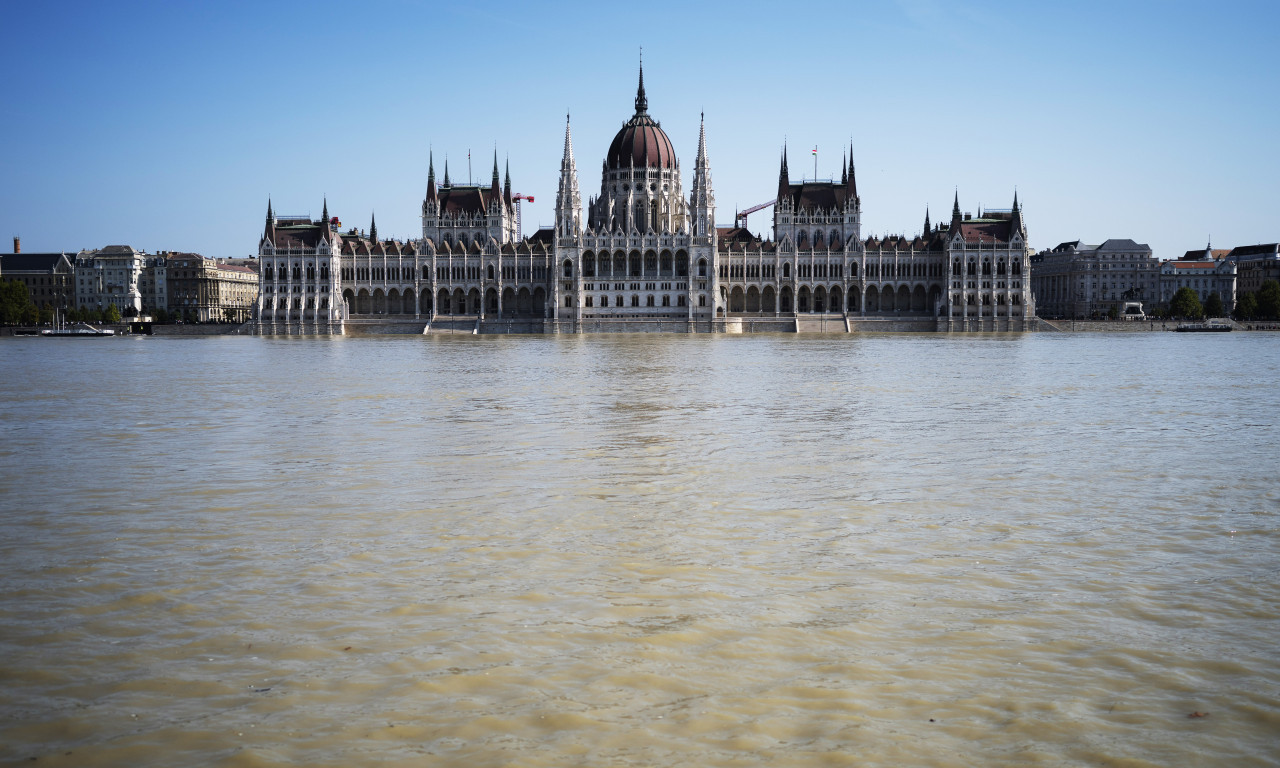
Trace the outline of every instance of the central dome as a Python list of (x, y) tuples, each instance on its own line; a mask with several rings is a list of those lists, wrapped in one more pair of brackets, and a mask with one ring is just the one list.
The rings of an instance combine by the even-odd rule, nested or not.
[(643, 82), (643, 71), (641, 67), (635, 104), (637, 112), (620, 130), (611, 143), (606, 158), (606, 168), (613, 170), (625, 169), (633, 166), (671, 169), (675, 169), (675, 153), (670, 139), (657, 122), (647, 114), (647, 103)]

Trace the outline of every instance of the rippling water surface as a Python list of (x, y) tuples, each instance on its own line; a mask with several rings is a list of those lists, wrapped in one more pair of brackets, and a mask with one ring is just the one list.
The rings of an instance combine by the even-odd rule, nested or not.
[(77, 766), (604, 766), (1280, 765), (1279, 334), (1154, 335), (917, 336), (723, 336), (4, 340), (0, 361), (0, 763)]

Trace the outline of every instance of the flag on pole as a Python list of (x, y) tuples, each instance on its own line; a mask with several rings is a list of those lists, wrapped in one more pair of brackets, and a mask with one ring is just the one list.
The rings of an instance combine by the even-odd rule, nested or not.
[(812, 153), (815, 157), (816, 156), (818, 152), (816, 145), (812, 151)]

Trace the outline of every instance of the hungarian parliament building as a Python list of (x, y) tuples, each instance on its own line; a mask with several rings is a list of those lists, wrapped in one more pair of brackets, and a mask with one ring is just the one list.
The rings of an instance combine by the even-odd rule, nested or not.
[(553, 226), (522, 238), (509, 171), (500, 179), (496, 153), (490, 184), (452, 184), (446, 165), (440, 180), (430, 160), (419, 240), (379, 239), (375, 220), (367, 233), (342, 227), (325, 205), (321, 219), (276, 216), (269, 202), (259, 250), (260, 284), (255, 328), (262, 334), (338, 334), (359, 329), (371, 332), (569, 333), (621, 331), (714, 332), (827, 330), (1032, 331), (1035, 322), (1026, 229), (1015, 193), (1011, 209), (962, 215), (957, 194), (949, 221), (931, 225), (927, 212), (920, 235), (861, 238), (861, 202), (851, 157), (838, 179), (791, 182), (784, 148), (773, 209), (772, 239), (764, 240), (741, 226), (718, 227), (705, 128), (702, 124), (687, 197), (679, 160), (669, 137), (649, 112), (641, 68), (633, 114), (615, 136), (604, 159), (601, 192), (582, 203), (570, 126), (566, 123)]

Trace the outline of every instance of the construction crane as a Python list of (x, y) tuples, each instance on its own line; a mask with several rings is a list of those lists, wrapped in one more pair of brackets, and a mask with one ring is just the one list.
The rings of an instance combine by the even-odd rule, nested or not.
[(747, 223), (747, 216), (752, 213), (762, 210), (776, 203), (776, 199), (751, 207), (736, 214), (735, 221), (735, 226), (746, 228)]
[(517, 241), (523, 239), (521, 219), (521, 202), (526, 199), (531, 203), (535, 202), (534, 196), (521, 194), (517, 193), (512, 198), (515, 203), (516, 211)]

